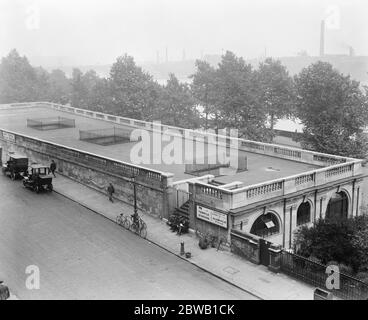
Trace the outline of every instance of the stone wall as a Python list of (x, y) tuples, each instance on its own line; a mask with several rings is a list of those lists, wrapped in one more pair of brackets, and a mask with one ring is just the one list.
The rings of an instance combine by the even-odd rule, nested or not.
[(31, 162), (36, 162), (48, 165), (53, 158), (57, 164), (57, 171), (62, 174), (81, 183), (101, 192), (105, 193), (109, 182), (113, 184), (115, 188), (115, 197), (124, 202), (133, 205), (134, 201), (133, 185), (130, 177), (135, 176), (137, 187), (137, 200), (138, 208), (147, 213), (160, 217), (166, 218), (169, 216), (168, 197), (165, 193), (167, 189), (172, 183), (172, 175), (153, 171), (96, 155), (91, 154), (78, 150), (55, 144), (25, 136), (0, 130), (0, 147), (2, 147), (2, 161), (6, 160), (7, 153), (10, 151), (16, 151), (27, 155)]
[(256, 264), (260, 264), (260, 252), (259, 237), (235, 230), (232, 230), (231, 235), (231, 250), (236, 254), (243, 257), (252, 262)]

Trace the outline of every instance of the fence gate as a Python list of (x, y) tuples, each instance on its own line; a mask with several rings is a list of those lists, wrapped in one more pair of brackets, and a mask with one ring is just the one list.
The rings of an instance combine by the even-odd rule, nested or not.
[(262, 265), (269, 266), (270, 260), (270, 258), (269, 249), (272, 243), (272, 242), (267, 241), (264, 239), (260, 238), (259, 241), (259, 248), (260, 262)]

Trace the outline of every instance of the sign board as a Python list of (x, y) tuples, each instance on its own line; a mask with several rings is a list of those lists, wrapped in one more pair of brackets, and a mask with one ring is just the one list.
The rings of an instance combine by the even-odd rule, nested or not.
[(212, 210), (202, 206), (197, 205), (196, 208), (196, 217), (200, 219), (220, 226), (224, 228), (227, 228), (227, 214)]
[(2, 133), (3, 139), (14, 143), (15, 141), (15, 135), (4, 131)]

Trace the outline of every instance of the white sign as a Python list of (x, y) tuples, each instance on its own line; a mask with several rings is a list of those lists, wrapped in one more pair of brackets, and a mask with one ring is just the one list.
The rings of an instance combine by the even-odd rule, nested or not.
[(4, 132), (3, 130), (3, 136), (4, 140), (9, 140), (7, 141), (15, 142), (15, 135), (10, 133)]
[(227, 228), (227, 215), (223, 213), (216, 211), (197, 205), (197, 211), (196, 209), (197, 214), (197, 218), (201, 219), (220, 226), (226, 228)]

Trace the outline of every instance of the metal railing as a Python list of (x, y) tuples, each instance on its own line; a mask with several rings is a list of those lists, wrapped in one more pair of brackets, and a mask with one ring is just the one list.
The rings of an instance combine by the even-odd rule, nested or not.
[[(292, 253), (284, 251), (282, 251), (280, 260), (281, 264), (281, 271), (291, 276), (317, 287), (326, 288), (326, 280), (328, 276), (326, 273), (327, 266)], [(340, 289), (327, 290), (332, 292), (337, 297), (348, 300), (364, 300), (368, 299), (368, 284), (352, 276), (341, 273), (339, 273), (340, 279)]]

